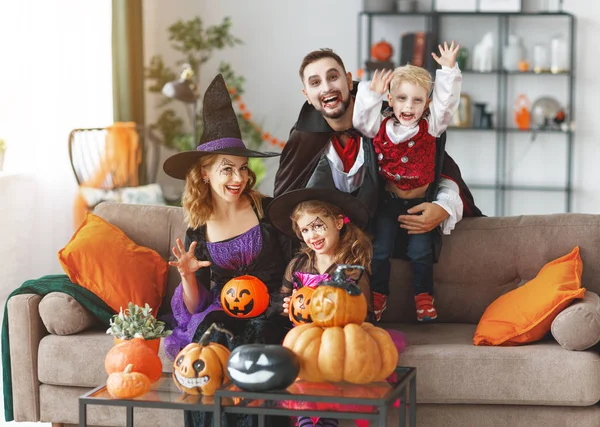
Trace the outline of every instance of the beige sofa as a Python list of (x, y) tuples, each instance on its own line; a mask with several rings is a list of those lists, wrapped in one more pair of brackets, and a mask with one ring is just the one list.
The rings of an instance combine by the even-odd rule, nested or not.
[[(436, 294), (439, 322), (434, 324), (415, 324), (407, 263), (395, 261), (392, 271), (393, 296), (383, 317), (387, 327), (395, 327), (406, 333), (409, 348), (401, 355), (400, 364), (417, 367), (418, 427), (558, 426), (599, 427), (600, 422), (600, 357), (598, 349), (578, 352), (565, 350), (550, 338), (536, 344), (517, 347), (474, 347), (472, 341), (476, 325), (486, 306), (499, 296), (532, 278), (546, 262), (567, 253), (576, 245), (580, 246), (584, 264), (583, 286), (600, 294), (600, 215), (560, 214), (540, 216), (464, 219), (450, 236), (445, 237), (441, 259), (435, 270)], [(68, 337), (48, 333), (38, 311), (41, 298), (36, 295), (21, 295), (12, 298), (8, 303), (15, 420), (20, 421), (40, 421), (73, 424), (78, 422), (77, 397), (106, 380), (103, 366), (104, 356), (113, 343), (99, 326)], [(172, 207), (153, 207), (103, 203), (96, 208), (96, 213), (122, 229), (138, 244), (153, 248), (167, 260), (176, 238), (184, 234), (181, 209)], [(136, 426), (183, 426), (182, 415), (179, 411), (157, 410), (135, 410)], [(91, 425), (124, 426), (125, 415), (121, 408), (97, 407), (88, 408), (88, 420)], [(178, 284), (177, 271), (170, 269), (169, 292)], [(172, 369), (167, 360), (163, 359), (165, 370)], [(168, 307), (168, 294), (163, 307)]]

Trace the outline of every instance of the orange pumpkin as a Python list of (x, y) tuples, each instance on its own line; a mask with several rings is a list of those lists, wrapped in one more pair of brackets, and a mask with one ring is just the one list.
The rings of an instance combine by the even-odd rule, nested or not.
[(229, 378), (226, 367), (230, 352), (225, 346), (217, 343), (210, 343), (209, 338), (211, 333), (214, 329), (221, 330), (213, 324), (202, 336), (199, 343), (193, 343), (189, 344), (181, 350), (175, 358), (173, 366), (172, 378), (177, 387), (183, 392), (194, 395), (203, 395), (212, 396), (217, 389), (223, 384), (228, 382)]
[(247, 318), (255, 317), (263, 313), (269, 305), (270, 297), (266, 285), (256, 277), (248, 275), (244, 275), (232, 279), (226, 283), (221, 292), (220, 299), (224, 311), (232, 317)]
[(314, 288), (303, 286), (292, 295), (289, 304), (289, 316), (290, 320), (294, 325), (298, 325), (306, 323), (311, 323), (312, 321), (310, 313), (310, 303)]
[(328, 381), (335, 382), (344, 381), (356, 384), (364, 384), (375, 381), (384, 381), (395, 369), (398, 362), (398, 352), (389, 334), (384, 330), (366, 322), (361, 325), (350, 323), (343, 327), (336, 327), (322, 328), (313, 323), (297, 326), (289, 331), (284, 340), (283, 346), (292, 350), (300, 359), (300, 371), (298, 377), (307, 381), (317, 382)]
[(114, 372), (110, 374), (107, 380), (107, 390), (112, 397), (123, 399), (131, 399), (143, 395), (149, 391), (151, 387), (151, 383), (148, 377), (142, 373), (138, 372), (132, 372), (133, 364), (129, 364), (123, 372)]
[(344, 326), (350, 323), (362, 323), (366, 319), (367, 313), (367, 300), (360, 290), (357, 285), (346, 282), (347, 283), (335, 286), (326, 284), (319, 285), (312, 295), (311, 299), (310, 310), (312, 321), (316, 326)]
[(391, 44), (384, 40), (382, 40), (372, 45), (371, 50), (371, 55), (374, 60), (381, 61), (389, 61), (393, 54), (393, 48)]
[(105, 358), (105, 369), (107, 374), (118, 373), (122, 373), (129, 364), (133, 364), (135, 368), (136, 372), (142, 373), (147, 376), (152, 384), (160, 378), (162, 371), (162, 363), (157, 353), (148, 346), (142, 338), (135, 338), (115, 346), (108, 352)]

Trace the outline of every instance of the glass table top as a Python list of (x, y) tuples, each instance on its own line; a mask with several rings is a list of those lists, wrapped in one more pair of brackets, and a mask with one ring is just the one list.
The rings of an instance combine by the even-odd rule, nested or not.
[[(266, 392), (251, 392), (241, 390), (231, 383), (216, 391), (216, 395), (222, 397), (221, 405), (225, 407), (283, 408), (297, 410), (320, 410), (363, 413), (376, 413), (379, 406), (386, 405), (399, 398), (404, 387), (414, 375), (414, 368), (398, 368), (386, 381), (361, 385), (346, 383), (316, 383), (298, 380), (286, 389)], [(215, 396), (190, 395), (179, 390), (170, 373), (165, 372), (158, 381), (153, 384), (149, 392), (139, 397), (129, 400), (132, 406), (165, 406), (193, 406), (196, 411), (204, 405), (207, 411), (214, 411)], [(81, 396), (89, 404), (102, 401), (106, 404), (110, 402), (124, 402), (124, 399), (112, 398), (104, 385)]]

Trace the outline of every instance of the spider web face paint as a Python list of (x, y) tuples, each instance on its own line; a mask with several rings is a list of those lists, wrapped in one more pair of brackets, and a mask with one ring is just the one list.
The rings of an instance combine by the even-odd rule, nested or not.
[(322, 220), (318, 217), (315, 217), (317, 218), (305, 226), (301, 228), (301, 233), (304, 235), (310, 231), (314, 233), (322, 236), (323, 235), (327, 232), (328, 228), (324, 221)]

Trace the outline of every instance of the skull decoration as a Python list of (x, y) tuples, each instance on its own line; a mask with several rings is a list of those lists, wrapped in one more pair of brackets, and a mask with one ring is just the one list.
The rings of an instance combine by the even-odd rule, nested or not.
[(344, 264), (337, 267), (330, 281), (322, 282), (313, 293), (311, 298), (310, 311), (312, 320), (315, 325), (324, 327), (335, 326), (344, 326), (350, 323), (362, 324), (365, 320), (367, 315), (367, 301), (361, 290), (354, 280), (346, 277), (345, 270), (352, 269), (357, 269), (364, 270), (363, 266), (353, 265), (346, 265)]
[(191, 343), (182, 349), (175, 358), (173, 366), (172, 378), (179, 389), (186, 393), (194, 395), (213, 395), (215, 391), (223, 384), (228, 382), (229, 378), (225, 368), (230, 352), (226, 347), (220, 344), (208, 342), (211, 332), (215, 329), (231, 334), (227, 331), (219, 329), (213, 324), (203, 335), (199, 343)]
[(232, 279), (226, 283), (221, 292), (220, 300), (224, 311), (232, 317), (247, 318), (255, 317), (263, 313), (269, 305), (270, 297), (266, 285), (256, 277), (248, 275), (244, 275)]
[(298, 325), (306, 323), (311, 323), (312, 321), (310, 313), (310, 305), (311, 297), (315, 289), (305, 285), (295, 292), (290, 299), (289, 306), (289, 316), (290, 320), (294, 325)]
[(283, 390), (295, 381), (300, 369), (300, 362), (294, 352), (280, 345), (248, 344), (237, 347), (233, 350), (227, 363), (227, 370), (232, 382), (242, 390), (255, 391)]

